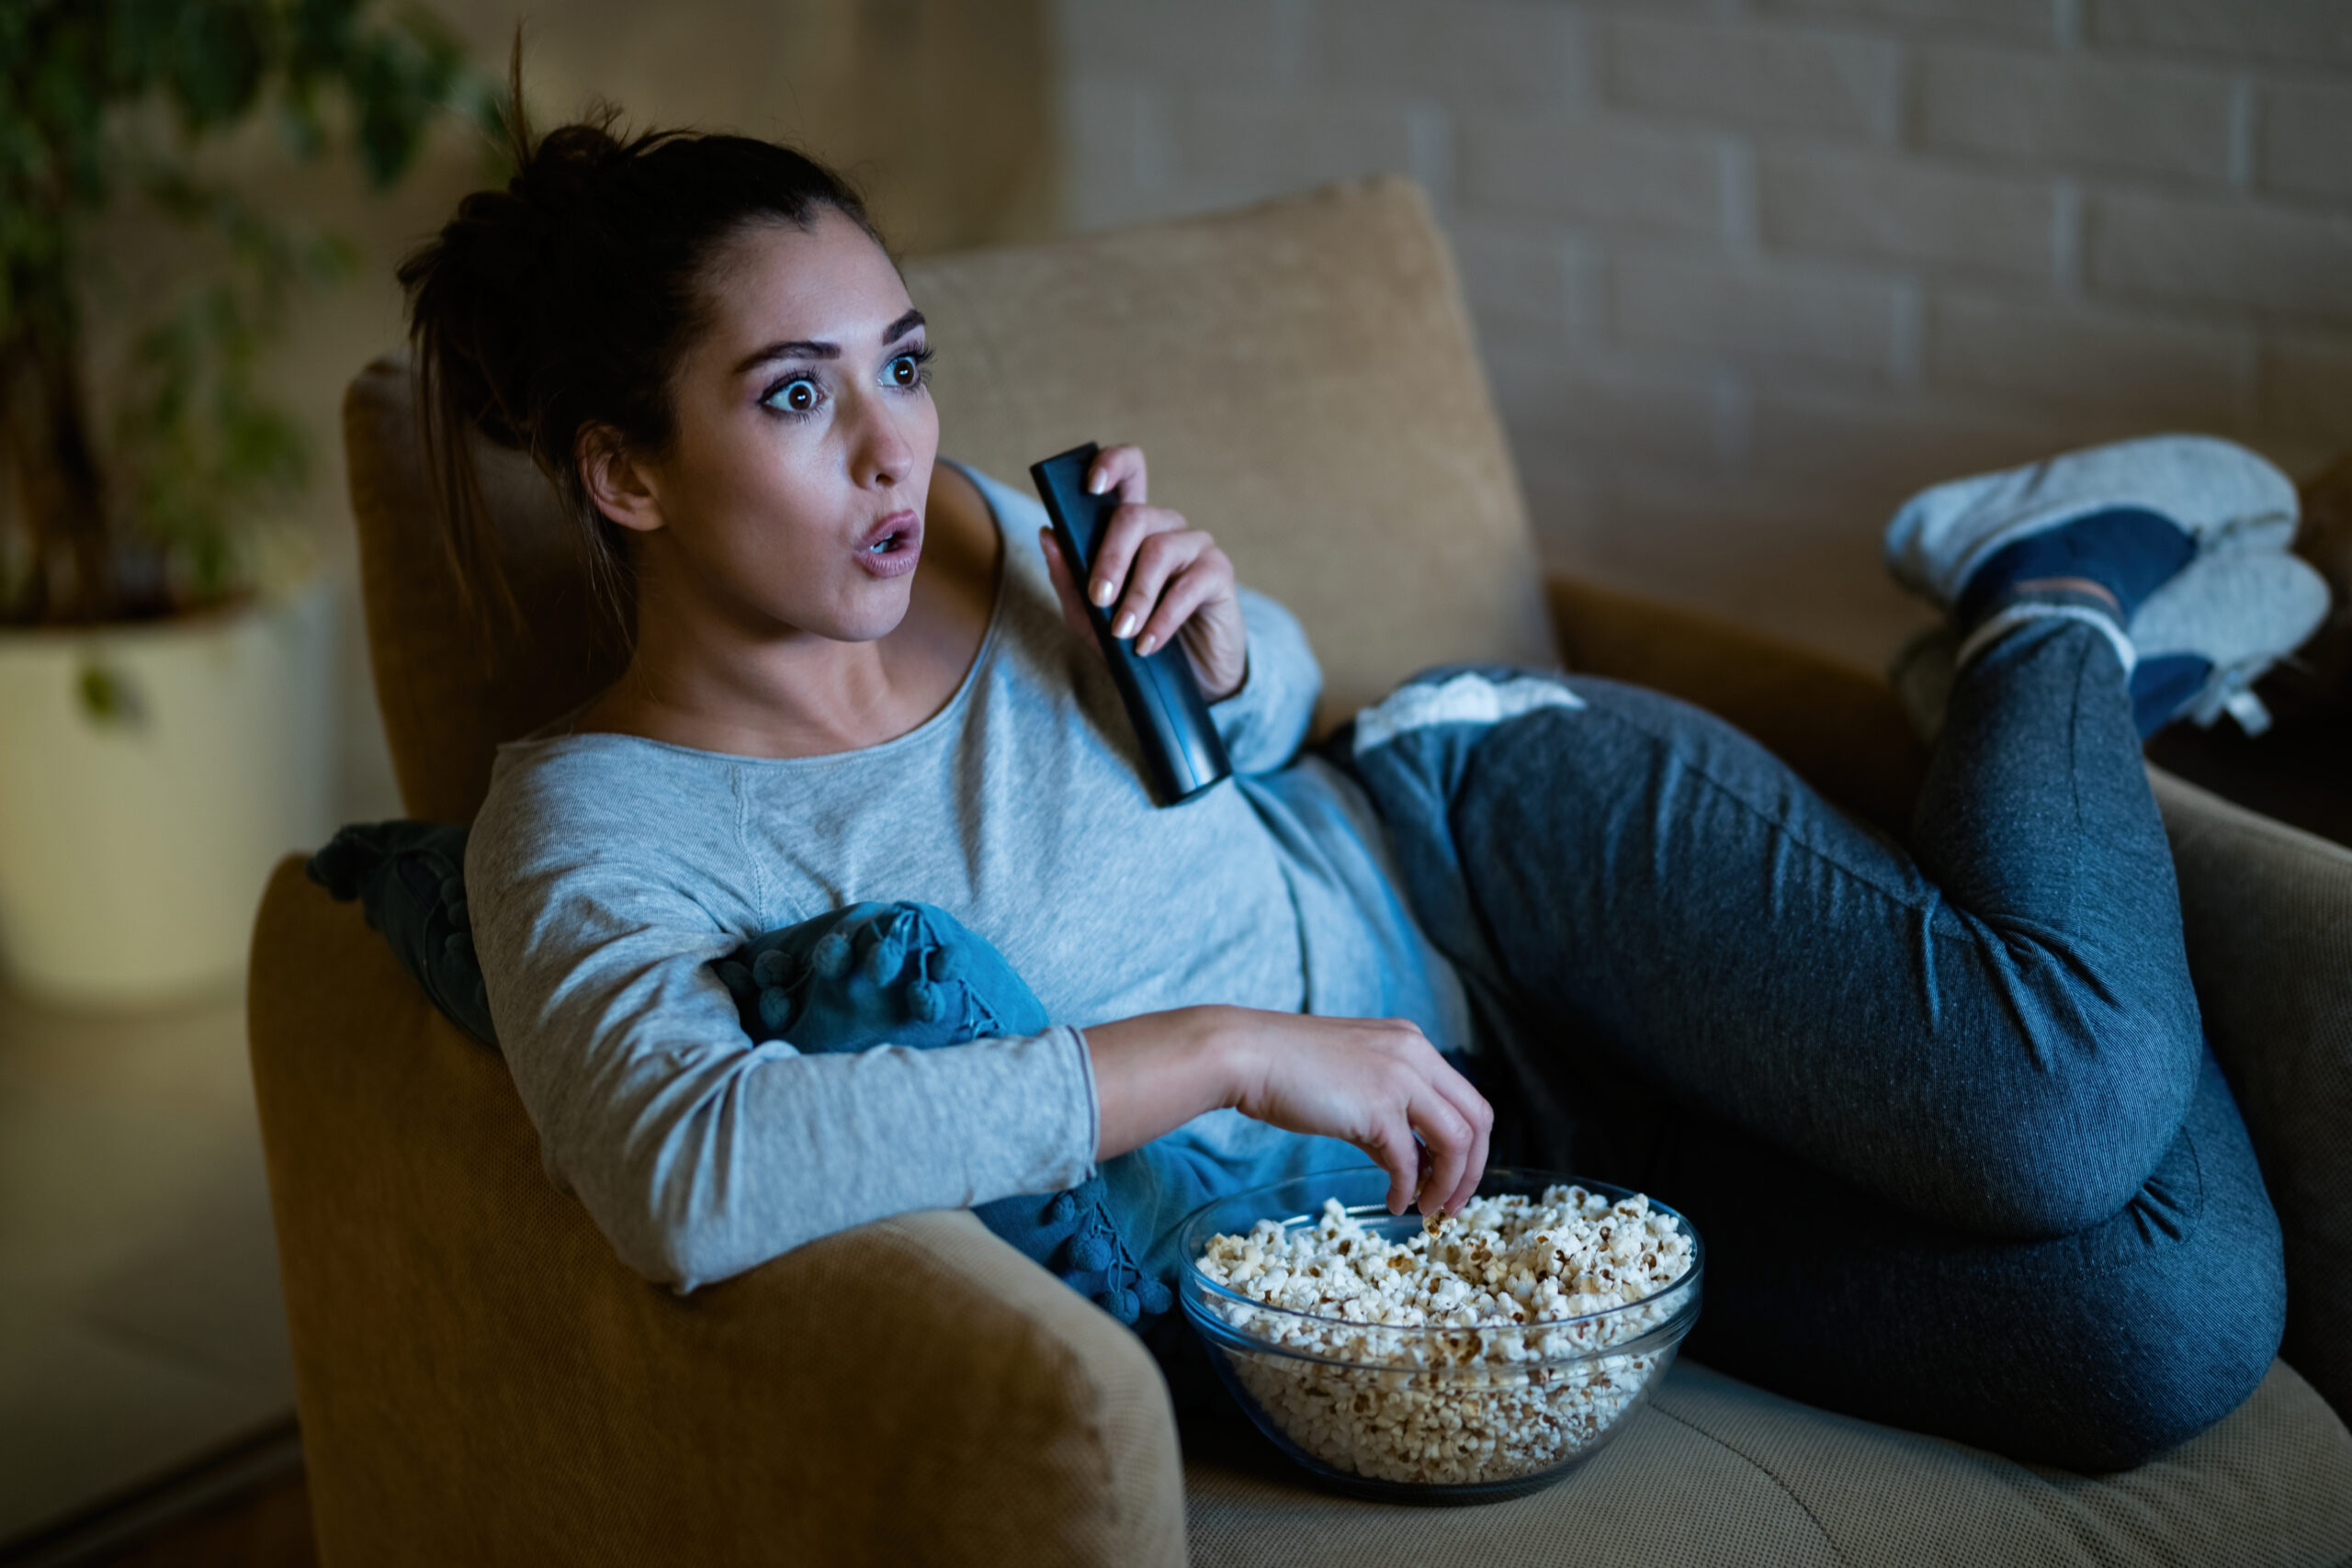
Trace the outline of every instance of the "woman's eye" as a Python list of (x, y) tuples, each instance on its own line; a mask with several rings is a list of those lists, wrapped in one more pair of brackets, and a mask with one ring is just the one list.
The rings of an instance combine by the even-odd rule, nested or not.
[(922, 362), (917, 355), (910, 353), (895, 357), (886, 367), (885, 377), (887, 383), (896, 388), (908, 389), (919, 385), (922, 379)]
[(821, 400), (821, 393), (812, 378), (795, 377), (773, 389), (763, 400), (770, 406), (788, 412), (802, 413), (812, 412)]

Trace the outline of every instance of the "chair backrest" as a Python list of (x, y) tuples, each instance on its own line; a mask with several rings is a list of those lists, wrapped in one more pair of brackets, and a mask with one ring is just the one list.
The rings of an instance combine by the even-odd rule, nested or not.
[(415, 412), (413, 377), (404, 355), (372, 362), (349, 384), (344, 404), (344, 432), (372, 672), (397, 780), (406, 810), (424, 819), (469, 822), (485, 795), (496, 744), (528, 732), (587, 697), (617, 676), (625, 660), (616, 639), (592, 632), (598, 624), (578, 542), (550, 488), (526, 459), (477, 441), (484, 492), (523, 625), (483, 626), (463, 599), (439, 529)]
[[(1417, 187), (1382, 179), (1245, 210), (908, 264), (906, 279), (941, 352), (942, 452), (1021, 486), (1028, 462), (1088, 440), (1142, 442), (1151, 459), (1153, 496), (1216, 535), (1244, 578), (1300, 614), (1326, 668), (1321, 723), (1332, 724), (1420, 667), (1455, 660), (1549, 663), (1553, 656), (1535, 550), (1447, 251)], [(486, 455), (486, 486), (528, 632), (482, 640), (462, 609), (435, 526), (403, 359), (371, 364), (350, 386), (345, 424), (373, 666), (398, 779), (409, 811), (433, 819), (469, 820), (482, 799), (494, 747), (582, 701), (619, 672), (620, 649), (597, 641), (576, 547), (546, 484), (511, 454)]]

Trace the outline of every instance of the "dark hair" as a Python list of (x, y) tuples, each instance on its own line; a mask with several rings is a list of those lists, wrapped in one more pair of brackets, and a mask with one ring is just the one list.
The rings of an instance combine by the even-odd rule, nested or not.
[(843, 214), (882, 243), (856, 192), (834, 172), (793, 149), (739, 136), (662, 130), (616, 135), (617, 110), (607, 107), (534, 139), (522, 106), (519, 39), (503, 122), (515, 175), (504, 189), (469, 194), (449, 223), (401, 264), (397, 276), (406, 291), (425, 453), (460, 590), (486, 614), (485, 596), (514, 615), (516, 604), (499, 563), (467, 428), (529, 455), (557, 490), (580, 526), (594, 589), (627, 635), (633, 593), (626, 532), (602, 515), (584, 491), (575, 454), (582, 428), (605, 424), (634, 449), (660, 452), (673, 436), (671, 375), (707, 314), (702, 283), (715, 250), (752, 222), (780, 220), (808, 230), (826, 208)]

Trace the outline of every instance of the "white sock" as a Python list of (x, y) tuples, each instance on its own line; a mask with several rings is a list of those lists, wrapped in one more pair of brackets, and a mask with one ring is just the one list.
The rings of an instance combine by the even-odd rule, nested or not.
[(2112, 645), (2127, 676), (2136, 665), (2136, 650), (2121, 625), (2107, 611), (2082, 604), (2018, 597), (1979, 623), (1962, 643), (1955, 659), (1955, 669), (1965, 669), (1972, 660), (2010, 631), (2034, 620), (2060, 617), (2078, 621), (2100, 630)]

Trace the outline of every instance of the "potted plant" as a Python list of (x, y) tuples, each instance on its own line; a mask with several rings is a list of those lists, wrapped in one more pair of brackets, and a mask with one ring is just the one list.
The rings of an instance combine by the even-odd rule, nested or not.
[[(283, 521), (306, 472), (301, 428), (258, 391), (256, 366), (300, 286), (348, 270), (347, 247), (256, 209), (216, 172), (224, 146), (243, 147), (273, 120), (289, 156), (310, 158), (348, 145), (372, 185), (388, 187), (410, 166), (435, 112), (465, 97), (491, 107), (452, 39), (421, 11), (385, 12), (371, 0), (12, 0), (0, 6), (0, 967), (17, 989), (64, 1002), (140, 1001), (233, 980), (242, 969), (251, 912), (272, 858), (327, 825), (331, 598), (306, 570), (302, 534)], [(178, 236), (193, 260), (159, 283), (108, 264), (125, 234)]]

